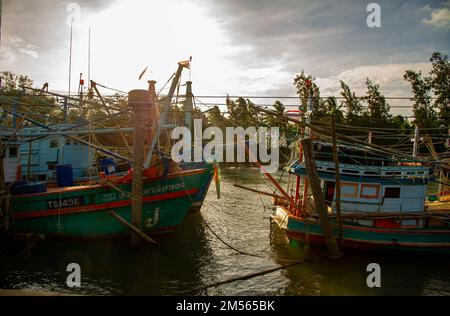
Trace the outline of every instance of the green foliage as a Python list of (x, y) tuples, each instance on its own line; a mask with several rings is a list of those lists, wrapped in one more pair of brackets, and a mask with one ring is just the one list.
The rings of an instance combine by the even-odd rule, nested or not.
[(362, 123), (362, 119), (363, 107), (358, 97), (352, 92), (347, 84), (341, 80), (340, 82), (342, 91), (341, 90), (341, 95), (343, 98), (342, 104), (347, 110), (345, 118), (346, 124), (354, 126), (358, 126)]
[(327, 121), (327, 113), (326, 104), (320, 97), (320, 90), (315, 82), (316, 78), (310, 75), (306, 75), (303, 70), (300, 74), (298, 74), (294, 80), (294, 85), (297, 91), (297, 93), (300, 99), (300, 108), (304, 111), (306, 111), (308, 106), (308, 102), (312, 101), (312, 105), (313, 111), (312, 116), (314, 120), (323, 121)]
[(448, 60), (448, 56), (442, 54), (438, 52), (434, 52), (430, 60), (432, 63), (432, 68), (429, 79), (430, 85), (436, 98), (434, 105), (435, 108), (439, 109), (439, 113), (440, 123), (448, 127), (450, 126), (450, 64)]
[(413, 111), (415, 118), (414, 123), (420, 128), (431, 127), (435, 125), (437, 121), (437, 116), (435, 111), (431, 103), (431, 95), (430, 97), (431, 86), (428, 79), (424, 79), (421, 72), (416, 72), (411, 70), (407, 70), (404, 75), (404, 79), (410, 82), (412, 90), (413, 98)]
[(366, 82), (367, 89), (367, 93), (364, 99), (367, 102), (368, 108), (367, 112), (362, 114), (369, 118), (367, 122), (368, 126), (379, 127), (388, 127), (390, 124), (392, 116), (390, 113), (390, 107), (385, 98), (379, 90), (379, 85), (374, 83), (367, 77)]

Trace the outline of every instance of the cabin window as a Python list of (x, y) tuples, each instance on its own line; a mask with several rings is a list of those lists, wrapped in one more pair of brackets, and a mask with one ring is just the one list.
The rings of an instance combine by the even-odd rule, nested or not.
[(359, 174), (359, 172), (360, 171), (356, 170), (343, 169), (342, 172), (344, 173)]
[(380, 186), (379, 184), (363, 184), (361, 185), (360, 196), (361, 198), (372, 199), (377, 199), (379, 198)]
[(18, 147), (12, 146), (14, 147), (9, 147), (9, 153), (8, 157), (11, 158), (17, 158), (18, 156)]
[(67, 138), (65, 143), (66, 145), (70, 145), (70, 143), (71, 143), (69, 138)]
[(58, 148), (59, 146), (58, 140), (54, 139), (55, 140), (50, 140), (49, 144), (49, 148)]
[(358, 189), (358, 184), (356, 183), (341, 182), (341, 197), (346, 197), (355, 198), (357, 197)]
[(325, 201), (327, 204), (331, 204), (333, 202), (335, 190), (335, 182), (327, 181), (325, 183), (326, 192), (325, 190)]
[(392, 187), (388, 188), (385, 188), (385, 191), (384, 198), (400, 198), (400, 187)]

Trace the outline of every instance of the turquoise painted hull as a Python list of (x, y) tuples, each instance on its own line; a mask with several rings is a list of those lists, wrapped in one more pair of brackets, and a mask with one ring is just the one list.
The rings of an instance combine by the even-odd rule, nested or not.
[(209, 189), (211, 183), (214, 176), (214, 168), (212, 164), (209, 164), (205, 162), (197, 163), (193, 162), (195, 163), (185, 163), (181, 164), (181, 167), (185, 170), (190, 170), (194, 168), (208, 168), (210, 169), (210, 173), (209, 177), (207, 177), (205, 182), (201, 187), (198, 193), (193, 197), (193, 201), (192, 206), (191, 206), (189, 211), (190, 213), (194, 213), (199, 212), (202, 206), (207, 193)]
[[(419, 229), (371, 227), (348, 222), (343, 224), (343, 234), (344, 244), (346, 248), (385, 249), (392, 249), (412, 251), (425, 251), (446, 252), (450, 253), (450, 227), (434, 227)], [(286, 231), (289, 238), (297, 241), (324, 244), (323, 232), (320, 223), (316, 220), (306, 220), (290, 216), (287, 222)], [(338, 227), (336, 223), (333, 223), (334, 236), (338, 236)]]
[[(38, 194), (13, 196), (11, 204), (15, 232), (38, 233), (50, 235), (59, 235), (71, 237), (113, 237), (128, 234), (129, 230), (107, 213), (112, 210), (131, 223), (131, 201), (128, 196), (131, 191), (131, 183), (118, 185), (119, 191), (109, 186), (100, 185), (81, 187), (72, 187), (68, 189)], [(156, 233), (173, 230), (182, 222), (193, 202), (193, 198), (210, 176), (210, 169), (197, 169), (175, 174), (162, 178), (144, 179), (143, 190), (142, 229), (148, 233)]]

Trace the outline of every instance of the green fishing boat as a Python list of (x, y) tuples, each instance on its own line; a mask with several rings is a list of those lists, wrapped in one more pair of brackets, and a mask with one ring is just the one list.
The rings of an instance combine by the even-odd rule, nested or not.
[[(42, 193), (14, 195), (11, 200), (11, 210), (14, 223), (14, 231), (23, 233), (37, 233), (73, 237), (113, 237), (128, 234), (130, 231), (108, 213), (112, 210), (127, 221), (131, 223), (131, 180), (120, 184), (102, 183), (92, 185), (52, 188)], [(147, 177), (143, 179), (142, 229), (145, 233), (156, 233), (172, 231), (182, 222), (193, 202), (193, 198), (210, 179), (214, 169), (208, 165), (204, 168), (172, 172), (164, 176)]]

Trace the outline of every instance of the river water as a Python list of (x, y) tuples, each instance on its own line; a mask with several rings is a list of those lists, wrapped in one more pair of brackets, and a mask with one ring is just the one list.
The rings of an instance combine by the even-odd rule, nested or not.
[[(31, 256), (0, 263), (0, 289), (52, 290), (73, 294), (94, 295), (183, 295), (197, 288), (217, 282), (285, 265), (297, 260), (305, 260), (301, 264), (262, 276), (206, 289), (195, 293), (203, 295), (450, 295), (450, 256), (412, 253), (358, 252), (346, 252), (341, 260), (328, 259), (324, 250), (313, 246), (308, 250), (286, 241), (282, 233), (270, 224), (271, 199), (233, 186), (236, 182), (265, 191), (270, 190), (257, 169), (242, 168), (222, 170), (221, 198), (217, 199), (215, 186), (213, 182), (200, 214), (190, 214), (175, 234), (155, 237), (159, 244), (156, 248), (147, 247), (137, 250), (130, 247), (129, 240), (98, 240), (86, 241), (64, 240), (48, 240), (40, 242), (33, 250)], [(81, 268), (81, 287), (73, 289), (66, 285), (68, 263), (78, 263)], [(365, 271), (369, 263), (378, 263), (381, 268), (381, 288), (369, 288), (365, 280), (370, 273)], [(232, 247), (241, 251), (255, 256), (238, 253)]]

